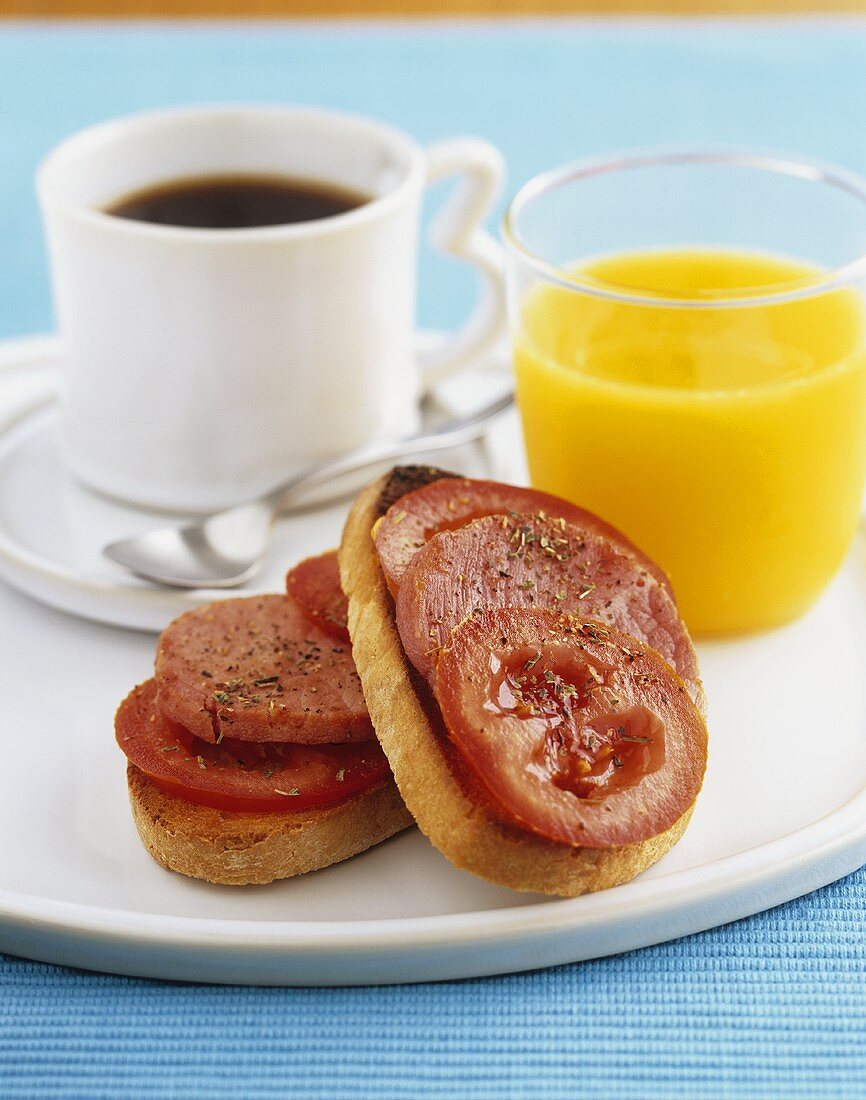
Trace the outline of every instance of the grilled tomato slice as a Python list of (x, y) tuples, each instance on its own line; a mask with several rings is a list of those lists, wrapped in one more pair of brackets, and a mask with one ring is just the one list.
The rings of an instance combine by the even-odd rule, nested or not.
[(504, 818), (551, 841), (584, 848), (608, 848), (641, 842), (668, 830), (691, 806), (700, 790), (706, 765), (707, 737), (705, 723), (678, 675), (654, 651), (615, 628), (545, 609), (505, 609), (474, 614), (457, 628), (437, 661), (436, 694), (451, 741)]
[(128, 759), (166, 792), (191, 802), (233, 812), (295, 812), (337, 803), (376, 784), (391, 775), (387, 760), (377, 741), (340, 745), (260, 744), (225, 738), (217, 745), (202, 740), (162, 714), (157, 703), (157, 689), (154, 679), (136, 687), (120, 705), (115, 720), (116, 740)]

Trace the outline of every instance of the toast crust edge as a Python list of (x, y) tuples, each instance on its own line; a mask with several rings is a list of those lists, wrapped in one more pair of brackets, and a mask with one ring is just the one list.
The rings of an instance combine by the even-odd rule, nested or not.
[(261, 813), (229, 812), (194, 804), (165, 792), (134, 765), (127, 764), (127, 781), (132, 812), (142, 843), (153, 858), (164, 868), (190, 877), (224, 885), (264, 884), (327, 867), (364, 851), (414, 824), (391, 778), (334, 805), (295, 813)]
[(421, 831), (454, 865), (487, 880), (515, 889), (571, 897), (625, 883), (662, 858), (680, 839), (690, 819), (694, 803), (668, 830), (642, 842), (609, 849), (578, 848), (550, 842), (498, 819), (487, 805), (472, 798), (454, 775), (436, 729), (415, 686), (396, 627), (392, 603), (370, 532), (389, 501), (392, 475), (387, 475), (361, 491), (347, 518), (339, 552), (341, 583), (349, 601), (349, 625), (354, 658), (376, 733), (389, 760), (399, 790)]

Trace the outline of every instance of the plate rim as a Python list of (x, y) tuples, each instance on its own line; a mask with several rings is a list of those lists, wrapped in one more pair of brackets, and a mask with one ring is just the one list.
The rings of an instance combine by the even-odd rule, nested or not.
[[(737, 919), (787, 901), (853, 871), (866, 859), (866, 784), (825, 814), (781, 836), (713, 860), (572, 899), (550, 898), (502, 908), (410, 917), (385, 917), (348, 921), (255, 920), (172, 915), (65, 901), (23, 891), (0, 889), (0, 942), (23, 954), (43, 936), (62, 948), (87, 943), (90, 963), (117, 972), (172, 976), (133, 960), (126, 971), (92, 945), (96, 936), (104, 945), (124, 945), (134, 953), (184, 950), (192, 963), (227, 949), (236, 960), (282, 951), (279, 982), (288, 981), (299, 952), (324, 952), (335, 960), (352, 955), (369, 960), (378, 949), (378, 959), (396, 959), (404, 952), (480, 946), (501, 950), (516, 940), (539, 940), (554, 933), (620, 929), (680, 913), (680, 925), (659, 930), (657, 923), (638, 946), (657, 942)], [(0, 371), (54, 366), (62, 345), (56, 335), (0, 340)], [(0, 417), (0, 433), (13, 429), (16, 422), (48, 405), (57, 391), (40, 396), (14, 400)], [(528, 968), (496, 962), (461, 967), (462, 976)], [(54, 946), (33, 956), (58, 959), (58, 950)], [(365, 971), (368, 981), (419, 980), (412, 978), (378, 978)], [(36, 555), (40, 576), (52, 575)], [(60, 565), (53, 579), (69, 579)], [(5, 556), (4, 535), (0, 529), (0, 556)], [(142, 588), (142, 595), (152, 601), (154, 592)], [(325, 975), (320, 984), (340, 984)], [(575, 958), (566, 950), (559, 963)]]
[[(0, 922), (25, 920), (40, 923), (42, 931), (119, 936), (128, 942), (191, 949), (206, 947), (312, 950), (326, 946), (333, 951), (385, 947), (401, 949), (502, 942), (517, 936), (530, 936), (558, 930), (655, 917), (678, 907), (678, 899), (685, 896), (692, 907), (732, 894), (731, 883), (740, 890), (791, 877), (866, 842), (866, 786), (840, 806), (807, 825), (766, 842), (703, 864), (570, 899), (556, 898), (519, 906), (419, 917), (374, 918), (355, 921), (292, 921), (178, 916), (87, 905), (0, 889)], [(851, 871), (860, 865), (859, 855)]]
[[(202, 603), (225, 597), (225, 590), (204, 588), (167, 591), (157, 586), (130, 583), (119, 573), (117, 579), (88, 577), (33, 551), (11, 537), (4, 525), (0, 522), (0, 565), (23, 573), (34, 580), (65, 588), (69, 592), (95, 600), (106, 598), (141, 604), (153, 609), (155, 615), (162, 607), (173, 609), (180, 604), (186, 609), (193, 609)], [(18, 370), (45, 373), (57, 369), (62, 347), (61, 336), (54, 334), (0, 340), (0, 377)], [(0, 454), (6, 444), (8, 436), (52, 409), (59, 399), (59, 387), (55, 384), (39, 395), (14, 399), (0, 407)], [(156, 628), (136, 626), (115, 616), (94, 615), (89, 617), (69, 609), (68, 603), (57, 601), (47, 605), (69, 614), (122, 628), (152, 633)], [(4, 573), (2, 579), (20, 591), (45, 603), (20, 581)]]
[[(0, 522), (0, 558), (7, 565), (54, 584), (62, 584), (94, 598), (102, 596), (121, 597), (130, 600), (139, 599), (151, 606), (158, 605), (162, 602), (185, 600), (191, 610), (203, 601), (224, 597), (225, 590), (201, 588), (167, 592), (159, 587), (129, 584), (119, 576), (117, 580), (95, 578), (80, 574), (29, 549), (10, 537), (4, 526)], [(9, 434), (50, 411), (58, 397), (56, 389), (43, 394), (19, 399), (0, 409), (0, 453)], [(6, 582), (22, 591), (28, 591), (5, 576)], [(51, 363), (42, 364), (42, 369), (51, 369)], [(0, 371), (5, 366), (0, 357)], [(143, 629), (127, 625), (126, 629)], [(107, 621), (99, 618), (93, 621)]]

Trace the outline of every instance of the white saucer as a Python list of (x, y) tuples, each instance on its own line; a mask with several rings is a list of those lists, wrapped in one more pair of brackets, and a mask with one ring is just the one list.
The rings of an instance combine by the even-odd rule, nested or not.
[[(60, 346), (55, 339), (41, 338), (0, 343), (0, 577), (30, 596), (66, 612), (97, 621), (144, 630), (161, 630), (172, 618), (190, 608), (230, 594), (224, 591), (163, 589), (132, 577), (100, 556), (105, 543), (165, 523), (172, 518), (126, 506), (90, 492), (71, 477), (61, 459), (58, 446), (57, 368)], [(281, 590), (286, 569), (300, 558), (337, 544), (345, 513), (345, 502), (281, 520), (277, 525), (264, 571), (249, 584), (234, 591), (238, 594)], [(436, 393), (440, 403), (456, 413), (483, 402), (492, 380), (479, 363), (479, 371), (444, 386)], [(432, 461), (477, 477), (489, 472), (488, 448), (478, 444), (429, 456)], [(501, 378), (493, 384), (501, 388)]]

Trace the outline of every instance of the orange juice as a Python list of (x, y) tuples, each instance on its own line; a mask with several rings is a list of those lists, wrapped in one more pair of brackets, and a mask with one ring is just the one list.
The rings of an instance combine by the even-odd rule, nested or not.
[[(524, 298), (515, 335), (516, 385), (533, 485), (584, 505), (620, 527), (669, 572), (687, 625), (699, 634), (742, 631), (780, 624), (803, 612), (839, 566), (851, 542), (859, 516), (866, 469), (866, 319), (860, 294), (849, 287), (810, 293), (785, 302), (763, 301), (765, 294), (814, 287), (826, 273), (802, 262), (747, 251), (674, 250), (611, 255), (579, 266), (575, 286), (536, 285)], [(682, 302), (741, 298), (740, 304), (696, 309)], [(591, 296), (586, 287), (642, 296), (639, 301)]]

